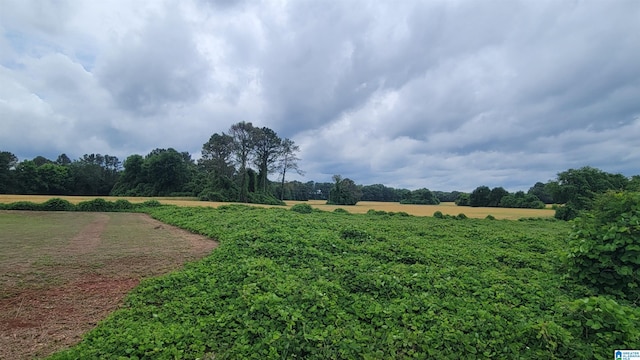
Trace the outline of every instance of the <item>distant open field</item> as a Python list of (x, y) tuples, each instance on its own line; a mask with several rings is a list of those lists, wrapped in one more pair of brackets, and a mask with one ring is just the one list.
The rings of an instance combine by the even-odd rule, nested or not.
[[(287, 208), (299, 203), (307, 203), (316, 208), (326, 211), (332, 211), (338, 208), (342, 208), (352, 213), (365, 213), (371, 209), (392, 212), (404, 212), (418, 216), (433, 216), (434, 212), (439, 211), (444, 214), (455, 215), (462, 213), (471, 218), (483, 218), (490, 214), (497, 219), (509, 219), (514, 220), (529, 217), (553, 217), (555, 211), (549, 208), (541, 209), (486, 208), (480, 207), (460, 207), (451, 202), (434, 205), (418, 205), (402, 204), (395, 202), (372, 202), (362, 201), (354, 206), (347, 206), (327, 205), (325, 200), (311, 200), (309, 201), (286, 201)], [(162, 203), (182, 206), (217, 207), (221, 205), (226, 205), (230, 203), (218, 202), (199, 201), (195, 198), (147, 197), (103, 197), (104, 200), (114, 201), (120, 199), (125, 199), (133, 203), (139, 203), (149, 200), (157, 200)], [(63, 198), (75, 204), (84, 201), (95, 199), (95, 196), (62, 196), (40, 195), (0, 195), (0, 203), (10, 203), (20, 201), (30, 201), (36, 203), (41, 203), (51, 198)], [(272, 207), (268, 205), (249, 204), (253, 206)]]

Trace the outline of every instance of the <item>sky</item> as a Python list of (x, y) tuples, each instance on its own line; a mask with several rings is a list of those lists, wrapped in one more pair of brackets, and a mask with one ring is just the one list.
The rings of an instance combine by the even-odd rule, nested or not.
[(303, 0), (244, 1), (222, 0), (102, 0), (0, 0), (0, 151), (10, 151), (23, 161), (41, 155), (53, 160), (65, 152), (72, 160), (91, 153), (109, 154), (123, 160), (134, 154), (145, 155), (157, 147), (190, 152), (195, 159), (212, 134), (226, 132), (232, 124), (244, 121), (273, 129), (280, 137), (293, 139), (299, 147), (300, 167), (306, 175), (290, 177), (302, 181), (330, 182), (335, 173), (361, 184), (383, 184), (397, 188), (470, 191), (481, 185), (525, 191), (538, 181), (554, 180), (558, 172), (588, 166), (628, 176), (640, 174), (640, 0), (431, 0), (415, 1)]

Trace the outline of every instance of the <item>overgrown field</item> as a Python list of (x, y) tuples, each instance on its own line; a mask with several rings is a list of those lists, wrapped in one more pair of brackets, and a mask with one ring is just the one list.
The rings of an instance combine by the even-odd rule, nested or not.
[(219, 240), (221, 244), (210, 256), (179, 271), (160, 278), (146, 280), (127, 297), (126, 304), (87, 335), (80, 345), (52, 357), (56, 359), (107, 358), (310, 359), (494, 358), (499, 359), (610, 359), (614, 350), (637, 347), (640, 334), (637, 308), (625, 302), (599, 297), (563, 277), (569, 223), (543, 220), (518, 221), (411, 217), (386, 213), (360, 215), (316, 211), (304, 214), (284, 209), (269, 209), (233, 205), (214, 208), (159, 207), (148, 210), (155, 218)]

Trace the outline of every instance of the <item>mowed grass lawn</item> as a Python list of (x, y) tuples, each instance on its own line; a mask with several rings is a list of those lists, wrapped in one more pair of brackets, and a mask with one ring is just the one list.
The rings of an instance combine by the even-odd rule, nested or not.
[(57, 350), (78, 342), (82, 334), (94, 327), (96, 323), (119, 306), (124, 295), (139, 283), (140, 279), (161, 275), (181, 267), (185, 262), (198, 259), (210, 253), (216, 242), (161, 223), (144, 214), (127, 213), (54, 212), (0, 211), (0, 359), (22, 359), (41, 358)]
[[(312, 200), (308, 201), (286, 201), (285, 209), (299, 203), (305, 203), (324, 211), (332, 211), (339, 207), (351, 213), (362, 214), (370, 210), (393, 212), (404, 212), (417, 216), (433, 216), (434, 212), (439, 211), (446, 215), (457, 215), (462, 213), (471, 218), (484, 218), (488, 215), (492, 215), (497, 219), (507, 219), (516, 220), (521, 218), (538, 217), (553, 217), (555, 211), (549, 208), (541, 209), (486, 208), (482, 207), (460, 207), (451, 202), (442, 203), (438, 205), (424, 205), (402, 204), (395, 202), (384, 202), (362, 201), (353, 206), (327, 205), (325, 200)], [(150, 200), (157, 200), (163, 204), (183, 206), (212, 207), (216, 208), (222, 205), (226, 205), (230, 203), (218, 202), (200, 201), (195, 198), (149, 197), (98, 197), (111, 201), (125, 199), (133, 203), (140, 203)], [(36, 203), (41, 203), (53, 198), (61, 198), (75, 204), (97, 198), (93, 196), (62, 196), (40, 195), (0, 195), (0, 203), (11, 203), (21, 201), (28, 201)], [(256, 204), (249, 204), (253, 206), (266, 207), (284, 207)]]

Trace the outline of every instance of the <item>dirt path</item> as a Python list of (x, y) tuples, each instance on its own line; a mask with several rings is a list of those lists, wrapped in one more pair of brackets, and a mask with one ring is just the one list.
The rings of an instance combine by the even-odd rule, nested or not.
[[(120, 306), (125, 295), (145, 277), (156, 276), (179, 267), (186, 261), (200, 258), (208, 254), (217, 245), (214, 241), (162, 223), (141, 214), (94, 214), (95, 218), (69, 241), (54, 250), (68, 259), (64, 265), (57, 264), (47, 267), (45, 271), (58, 271), (63, 280), (61, 285), (47, 288), (23, 288), (5, 289), (11, 296), (0, 299), (0, 359), (23, 359), (42, 358), (54, 352), (80, 342), (82, 334), (93, 328), (98, 322)], [(129, 247), (121, 246), (130, 242), (129, 238), (119, 239), (127, 234), (137, 237), (136, 243)], [(118, 231), (105, 238), (107, 233), (116, 225)], [(138, 246), (148, 240), (154, 246)], [(100, 269), (96, 270), (95, 263), (101, 264)], [(119, 249), (119, 256), (112, 255)], [(120, 216), (131, 216), (124, 220)]]
[(100, 243), (101, 239), (101, 236), (110, 220), (110, 216), (104, 213), (95, 213), (95, 220), (87, 225), (72, 239), (67, 247), (64, 251), (74, 255), (80, 255), (94, 252)]

